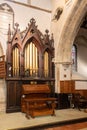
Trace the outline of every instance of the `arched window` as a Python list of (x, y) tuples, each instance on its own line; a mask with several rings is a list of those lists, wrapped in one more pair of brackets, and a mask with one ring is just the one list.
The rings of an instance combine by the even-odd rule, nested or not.
[(19, 52), (18, 47), (14, 47), (13, 50), (12, 54), (13, 52), (12, 56), (13, 62), (12, 61), (13, 64), (13, 68), (12, 66), (13, 70), (13, 78), (15, 76), (19, 76)]
[(47, 51), (45, 51), (44, 56), (44, 77), (48, 77), (49, 75), (49, 56)]
[(72, 48), (72, 69), (73, 71), (77, 71), (77, 49), (75, 43)]
[(34, 76), (34, 77), (38, 76), (38, 65), (39, 67), (38, 58), (38, 53), (37, 48), (33, 42), (31, 42), (27, 44), (25, 48), (24, 55), (24, 60), (25, 72), (25, 76)]

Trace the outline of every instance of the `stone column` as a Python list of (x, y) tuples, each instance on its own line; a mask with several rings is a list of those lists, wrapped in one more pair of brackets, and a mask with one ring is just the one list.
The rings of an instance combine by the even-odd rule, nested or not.
[(0, 79), (0, 112), (5, 112), (6, 110), (6, 84), (5, 79)]

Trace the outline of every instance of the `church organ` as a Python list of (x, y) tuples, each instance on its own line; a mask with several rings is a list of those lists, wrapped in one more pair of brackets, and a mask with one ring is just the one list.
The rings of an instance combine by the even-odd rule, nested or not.
[(20, 33), (19, 26), (17, 23), (15, 25), (14, 32), (15, 33), (11, 34), (10, 26), (9, 25), (8, 34), (7, 50), (6, 65), (6, 69), (7, 73), (6, 74), (7, 92), (7, 105), (6, 112), (13, 112), (20, 111), (21, 109), (21, 102), (22, 88), (23, 84), (29, 84), (27, 85), (38, 84), (47, 84), (50, 86), (51, 92), (52, 97), (54, 94), (55, 87), (54, 86), (54, 63), (52, 62), (52, 58), (54, 58), (54, 48), (53, 34), (50, 38), (49, 33), (49, 32), (50, 31), (46, 30), (44, 36), (37, 27), (35, 19), (32, 18), (29, 23), (27, 29)]

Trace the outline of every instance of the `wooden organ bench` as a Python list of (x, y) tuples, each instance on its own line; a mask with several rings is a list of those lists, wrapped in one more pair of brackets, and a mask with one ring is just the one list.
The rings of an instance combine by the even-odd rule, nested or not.
[(34, 118), (36, 116), (51, 115), (55, 115), (55, 104), (56, 98), (51, 97), (50, 95), (51, 91), (48, 85), (46, 84), (38, 84), (40, 85), (36, 84), (28, 85), (30, 84), (24, 84), (22, 87), (22, 91), (21, 106), (21, 111), (27, 114), (26, 115), (26, 116), (29, 120), (29, 116), (33, 117)]

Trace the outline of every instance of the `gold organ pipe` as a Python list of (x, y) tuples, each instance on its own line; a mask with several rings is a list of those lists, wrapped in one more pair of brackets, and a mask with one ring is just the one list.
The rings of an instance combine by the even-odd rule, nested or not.
[(17, 64), (18, 61), (17, 56), (18, 58), (17, 53), (17, 46), (16, 48), (16, 66), (15, 64), (16, 72), (16, 76), (17, 74), (17, 68), (18, 62)]
[(32, 57), (33, 59), (32, 54), (32, 41), (30, 44), (30, 75), (32, 75)]
[(46, 51), (44, 54), (44, 72), (45, 70), (46, 63), (45, 63)]
[(35, 72), (35, 45), (33, 43), (33, 69)]
[(44, 55), (44, 72), (45, 76), (48, 76), (48, 52), (45, 52)]
[(19, 57), (18, 48), (16, 48), (17, 50), (17, 64), (16, 65), (17, 75), (19, 75)]
[(27, 70), (27, 64), (28, 58), (27, 60), (28, 52), (28, 47), (27, 45), (25, 52), (26, 50), (25, 57), (25, 64)]
[(19, 75), (19, 52), (17, 47), (16, 46), (13, 50), (13, 73), (14, 77), (15, 75)]
[(35, 55), (34, 53), (35, 57), (35, 62), (34, 60), (35, 66), (35, 74), (37, 72), (36, 67), (36, 57), (37, 53), (36, 55), (36, 49), (38, 48), (34, 47), (34, 51)]
[(24, 58), (24, 65), (26, 71), (26, 48), (25, 46)]
[(49, 65), (49, 63), (48, 59), (49, 61), (48, 56), (48, 52), (47, 54), (47, 77), (48, 75), (48, 71), (49, 67), (48, 69)]
[(14, 48), (13, 51), (13, 76), (14, 74), (14, 67), (15, 65), (14, 62), (15, 64), (14, 59)]
[(35, 51), (36, 53), (36, 70), (38, 70), (38, 58), (37, 51), (37, 47)]
[(48, 75), (48, 52), (47, 54), (47, 77)]
[(15, 50), (15, 54), (14, 52), (15, 57), (14, 61), (15, 67), (14, 65), (15, 70), (14, 75), (16, 74), (16, 47)]
[(25, 65), (25, 70), (28, 69), (30, 69), (30, 75), (32, 76), (33, 73), (37, 73), (38, 65), (38, 60), (37, 49), (35, 45), (31, 42), (31, 43), (26, 46), (25, 49), (25, 55), (24, 53), (25, 57), (25, 61), (24, 59)]
[(26, 70), (27, 68), (27, 55), (28, 45), (26, 48), (25, 58)]
[(26, 52), (25, 55), (25, 65), (27, 70), (27, 66), (28, 62), (27, 64), (28, 60), (27, 58), (28, 54), (28, 47), (27, 45), (25, 52)]
[(27, 58), (28, 56), (28, 61), (27, 68), (30, 69), (30, 44), (28, 44), (28, 53)]

